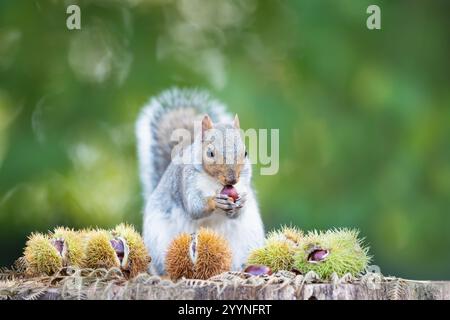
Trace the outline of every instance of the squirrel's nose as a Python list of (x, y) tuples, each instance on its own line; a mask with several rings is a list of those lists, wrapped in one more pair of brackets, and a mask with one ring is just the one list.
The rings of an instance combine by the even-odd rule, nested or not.
[(238, 181), (238, 175), (235, 170), (231, 169), (228, 169), (225, 175), (225, 180), (226, 184), (231, 185), (233, 185), (237, 183)]

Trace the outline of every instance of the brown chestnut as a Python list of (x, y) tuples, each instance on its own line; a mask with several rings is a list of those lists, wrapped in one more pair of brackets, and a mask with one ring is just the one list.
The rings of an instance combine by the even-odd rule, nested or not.
[(248, 265), (244, 271), (245, 272), (255, 276), (264, 275), (270, 275), (272, 274), (272, 270), (267, 266), (261, 265)]
[(308, 256), (308, 262), (313, 263), (317, 263), (322, 261), (326, 259), (326, 258), (329, 254), (329, 251), (324, 249), (314, 249)]
[(233, 202), (235, 202), (239, 197), (237, 190), (231, 185), (226, 185), (222, 190), (220, 193), (223, 195), (229, 196), (228, 197), (233, 199)]

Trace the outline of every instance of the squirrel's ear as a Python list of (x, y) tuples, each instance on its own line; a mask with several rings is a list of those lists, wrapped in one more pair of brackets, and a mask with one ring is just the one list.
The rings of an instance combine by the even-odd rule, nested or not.
[(239, 119), (237, 114), (236, 113), (234, 120), (234, 126), (237, 130), (238, 129), (240, 128), (240, 124)]
[(205, 131), (213, 128), (213, 124), (211, 119), (207, 114), (203, 117), (202, 122), (202, 136), (203, 136)]

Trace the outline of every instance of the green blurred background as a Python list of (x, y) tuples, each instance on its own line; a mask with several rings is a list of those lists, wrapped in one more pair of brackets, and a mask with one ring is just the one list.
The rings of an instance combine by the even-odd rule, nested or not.
[[(371, 246), (371, 252), (384, 274), (419, 279), (450, 279), (450, 92), (449, 87), (450, 28), (449, 1), (374, 1), (294, 0), (290, 1), (124, 0), (58, 1), (0, 0), (0, 265), (10, 265), (21, 253), (27, 235), (34, 230), (44, 231), (56, 225), (109, 227), (121, 221), (133, 222), (140, 230), (142, 201), (137, 171), (134, 130), (134, 121), (141, 106), (153, 95), (170, 86), (199, 86), (210, 90), (240, 115), (242, 128), (280, 128), (280, 170), (276, 176), (260, 176), (255, 169), (254, 180), (267, 230), (290, 222), (304, 229), (321, 229), (344, 226), (359, 228)], [(81, 30), (66, 29), (66, 8), (70, 3), (81, 6)], [(368, 30), (366, 9), (370, 3), (381, 6), (382, 30)]]

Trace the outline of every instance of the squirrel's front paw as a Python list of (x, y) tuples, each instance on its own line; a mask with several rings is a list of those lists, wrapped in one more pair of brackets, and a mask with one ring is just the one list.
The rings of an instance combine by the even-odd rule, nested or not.
[(223, 210), (229, 218), (235, 218), (239, 216), (240, 210), (243, 206), (246, 200), (246, 193), (242, 193), (239, 198), (237, 198), (235, 202), (229, 197), (225, 195), (221, 194), (216, 195), (215, 199), (216, 205), (216, 207)]

